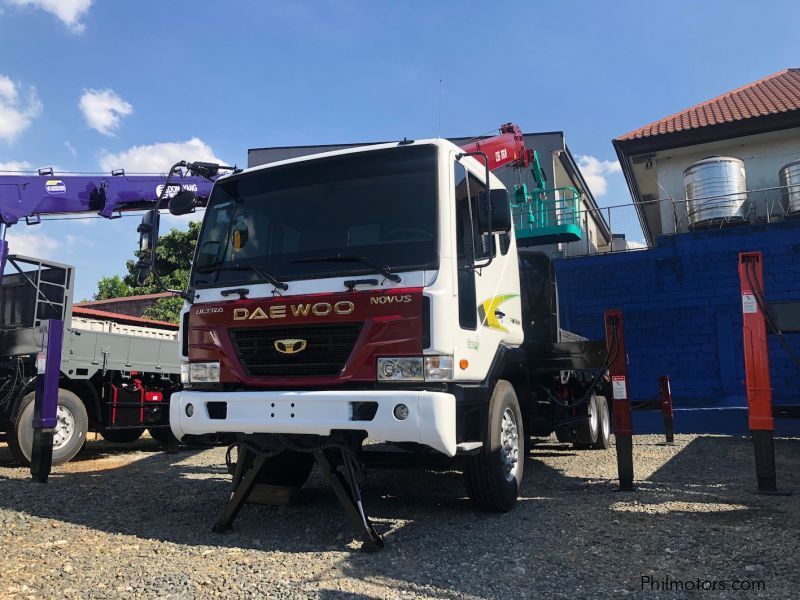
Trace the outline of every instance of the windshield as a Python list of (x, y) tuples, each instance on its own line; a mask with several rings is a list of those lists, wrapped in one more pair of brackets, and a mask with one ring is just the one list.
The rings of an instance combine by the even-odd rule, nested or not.
[(436, 246), (436, 146), (410, 146), (378, 151), (368, 151), (255, 171), (218, 182), (209, 201), (198, 244), (192, 279), (193, 287), (200, 287), (241, 282), (264, 281), (263, 271), (282, 281), (376, 272), (368, 263), (356, 261), (308, 260), (341, 256), (360, 257), (396, 272), (436, 268), (438, 264)]

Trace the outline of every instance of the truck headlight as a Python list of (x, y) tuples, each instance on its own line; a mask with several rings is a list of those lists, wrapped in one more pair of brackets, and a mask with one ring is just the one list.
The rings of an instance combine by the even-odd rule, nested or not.
[(218, 383), (220, 380), (220, 369), (219, 362), (212, 362), (181, 363), (181, 382), (184, 384), (199, 383)]
[(422, 357), (399, 357), (395, 358), (378, 358), (377, 369), (378, 380), (397, 381), (423, 381), (423, 362)]
[(382, 357), (377, 360), (377, 377), (379, 381), (445, 381), (452, 378), (453, 368), (453, 356), (421, 356), (419, 357)]

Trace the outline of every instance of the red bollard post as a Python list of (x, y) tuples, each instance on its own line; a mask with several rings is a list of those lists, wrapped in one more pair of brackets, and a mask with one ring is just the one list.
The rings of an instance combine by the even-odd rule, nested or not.
[(624, 337), (624, 327), (622, 310), (610, 309), (605, 312), (605, 326), (607, 349), (609, 356), (609, 373), (611, 380), (613, 427), (616, 448), (620, 491), (631, 491), (635, 489), (633, 485), (634, 474), (633, 470), (632, 441), (633, 430), (632, 426), (631, 407), (628, 390), (627, 367), (627, 356), (625, 352)]
[(659, 377), (659, 384), (661, 396), (661, 407), (665, 430), (665, 438), (667, 443), (674, 443), (674, 437), (673, 412), (672, 400), (669, 376), (665, 375)]
[(741, 288), (743, 323), (743, 338), (749, 422), (754, 447), (758, 488), (759, 492), (776, 492), (776, 474), (773, 437), (774, 425), (768, 355), (766, 326), (763, 312), (764, 296), (763, 271), (763, 261), (761, 252), (744, 252), (739, 254), (738, 268)]

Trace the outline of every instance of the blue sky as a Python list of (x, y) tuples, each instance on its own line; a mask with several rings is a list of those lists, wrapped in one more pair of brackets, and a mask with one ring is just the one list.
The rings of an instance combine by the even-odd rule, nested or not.
[[(244, 166), (248, 147), (483, 134), (510, 120), (528, 131), (563, 130), (573, 154), (582, 156), (599, 202), (607, 206), (631, 201), (616, 164), (610, 139), (639, 126), (779, 70), (800, 65), (800, 13), (795, 2), (693, 1), (423, 2), (331, 0), (270, 2), (251, 0), (210, 1), (0, 0), (0, 170), (54, 165), (63, 170), (96, 171), (122, 166), (130, 171), (167, 168), (174, 158), (201, 159), (215, 157)], [(120, 273), (136, 246), (135, 218), (109, 222), (94, 219), (15, 226), (8, 232), (12, 250), (58, 259), (77, 265), (77, 297), (90, 297), (100, 276)]]

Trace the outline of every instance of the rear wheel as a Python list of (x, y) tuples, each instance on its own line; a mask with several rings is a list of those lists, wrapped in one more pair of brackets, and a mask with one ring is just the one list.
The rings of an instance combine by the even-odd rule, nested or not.
[[(82, 448), (85, 443), (88, 429), (88, 416), (82, 401), (73, 393), (64, 389), (58, 389), (56, 424), (53, 436), (53, 443), (52, 464), (57, 465), (71, 460)], [(8, 434), (8, 443), (9, 449), (15, 458), (26, 466), (30, 464), (33, 442), (33, 428), (32, 423), (34, 407), (35, 392), (31, 392), (22, 398), (13, 429)]]
[(603, 396), (597, 396), (598, 420), (598, 434), (596, 442), (591, 446), (596, 449), (606, 449), (610, 447), (611, 443), (611, 437), (610, 414), (607, 399)]
[(587, 413), (588, 419), (583, 421), (575, 428), (574, 437), (574, 447), (578, 449), (587, 449), (593, 446), (597, 442), (599, 430), (599, 409), (596, 395), (593, 392), (587, 404)]
[(103, 438), (107, 441), (114, 443), (131, 443), (139, 439), (143, 433), (143, 429), (123, 429), (115, 430), (110, 430), (102, 431)]
[(517, 398), (512, 385), (508, 381), (500, 380), (496, 385), (489, 403), (489, 415), (488, 430), (485, 434), (486, 443), (479, 453), (465, 457), (464, 473), (467, 490), (471, 499), (482, 509), (494, 512), (509, 512), (516, 503), (523, 476), (525, 453), (525, 437), (522, 417)]

